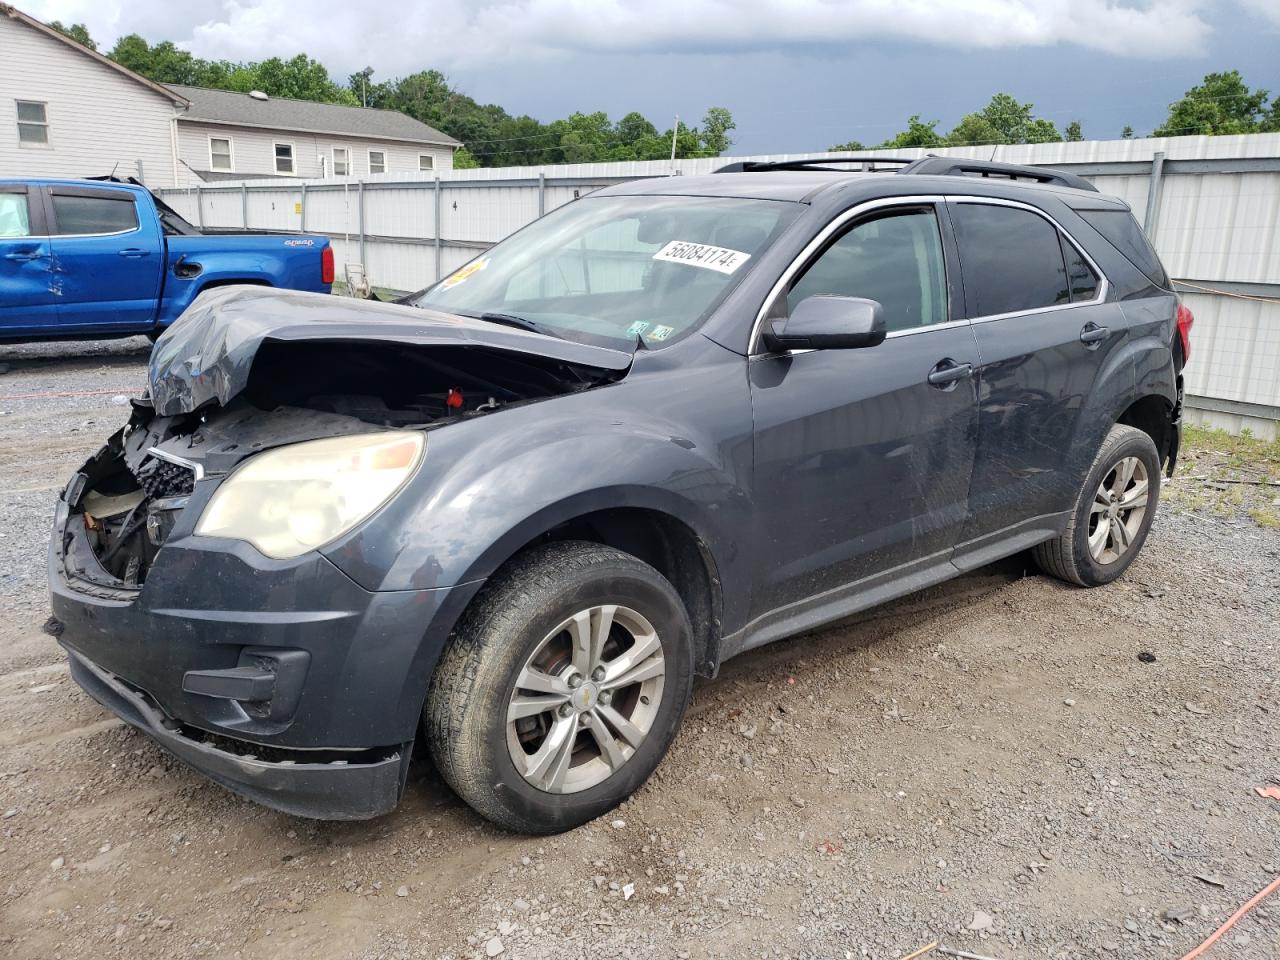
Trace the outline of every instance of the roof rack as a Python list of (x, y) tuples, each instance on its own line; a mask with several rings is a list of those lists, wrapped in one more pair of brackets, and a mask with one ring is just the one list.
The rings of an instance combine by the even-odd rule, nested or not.
[(1028, 166), (989, 161), (931, 155), (912, 160), (903, 158), (858, 156), (848, 157), (822, 157), (781, 161), (739, 161), (721, 167), (714, 173), (760, 172), (798, 170), (828, 170), (832, 164), (860, 164), (864, 171), (874, 171), (878, 163), (898, 166), (897, 173), (911, 175), (968, 176), (1029, 181), (1097, 192), (1097, 188), (1090, 182), (1076, 175), (1046, 167)]
[(1046, 167), (1028, 166), (998, 162), (929, 155), (912, 162), (898, 171), (902, 174), (968, 176), (991, 177), (1016, 180), (1028, 180), (1039, 183), (1052, 184), (1096, 192), (1097, 188), (1090, 182), (1076, 175)]
[(917, 161), (903, 158), (858, 156), (856, 157), (825, 157), (778, 161), (742, 161), (731, 163), (715, 170), (714, 173), (758, 172), (819, 169), (832, 164), (862, 164), (865, 170), (869, 164), (873, 169), (875, 164), (907, 165)]

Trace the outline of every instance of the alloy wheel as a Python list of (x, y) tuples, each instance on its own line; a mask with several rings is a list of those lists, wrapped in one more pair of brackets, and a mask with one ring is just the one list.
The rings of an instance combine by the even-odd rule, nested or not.
[(1093, 560), (1101, 565), (1113, 564), (1130, 550), (1142, 526), (1147, 510), (1150, 485), (1146, 466), (1140, 458), (1131, 456), (1119, 461), (1103, 479), (1096, 492), (1090, 509), (1088, 547)]
[(539, 790), (556, 794), (574, 793), (594, 787), (610, 777), (635, 754), (654, 724), (662, 698), (666, 665), (661, 640), (649, 621), (637, 611), (621, 605), (605, 604), (583, 609), (564, 620), (539, 643), (517, 676), (507, 710), (507, 744), (512, 763), (527, 782)]

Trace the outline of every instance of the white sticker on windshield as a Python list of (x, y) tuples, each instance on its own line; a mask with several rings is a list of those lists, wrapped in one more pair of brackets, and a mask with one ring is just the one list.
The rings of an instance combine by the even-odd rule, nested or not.
[(751, 255), (740, 251), (687, 241), (673, 240), (653, 255), (653, 259), (662, 261), (685, 264), (713, 270), (726, 274), (732, 274), (749, 259)]

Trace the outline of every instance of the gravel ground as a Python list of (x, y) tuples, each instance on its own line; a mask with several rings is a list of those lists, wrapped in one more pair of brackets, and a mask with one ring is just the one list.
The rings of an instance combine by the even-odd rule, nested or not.
[[(0, 349), (0, 621), (0, 955), (16, 957), (455, 958), (693, 957), (898, 958), (933, 941), (993, 958), (1181, 957), (1280, 871), (1280, 805), (1252, 791), (1280, 777), (1277, 674), (1280, 534), (1237, 514), (1164, 509), (1142, 556), (1122, 581), (1086, 592), (1032, 574), (1016, 558), (829, 629), (749, 653), (697, 688), (683, 732), (654, 779), (614, 815), (561, 837), (532, 839), (501, 833), (467, 810), (420, 761), (400, 809), (373, 823), (325, 824), (290, 818), (239, 800), (184, 768), (95, 705), (71, 683), (56, 644), (45, 635), (44, 554), (52, 499), (68, 475), (126, 415), (119, 397), (141, 386), (146, 342)], [(1253, 911), (1208, 956), (1268, 960), (1280, 956), (1280, 897)]]

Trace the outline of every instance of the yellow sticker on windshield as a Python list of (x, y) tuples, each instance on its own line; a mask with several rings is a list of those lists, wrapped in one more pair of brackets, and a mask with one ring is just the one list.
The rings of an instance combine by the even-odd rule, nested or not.
[(687, 241), (673, 240), (652, 256), (654, 260), (691, 265), (731, 275), (750, 258), (751, 254), (726, 248)]
[(440, 285), (440, 289), (448, 289), (462, 283), (474, 274), (485, 269), (488, 265), (490, 259), (486, 257), (474, 261), (464, 266), (443, 280)]

